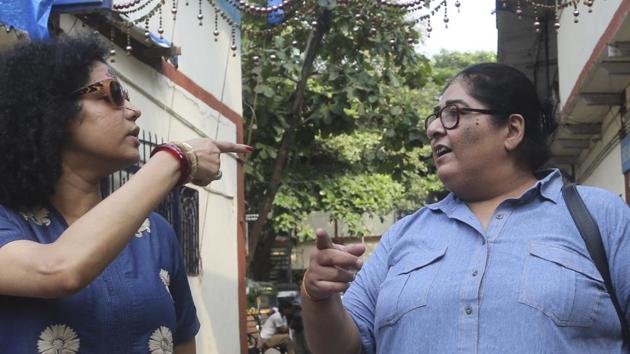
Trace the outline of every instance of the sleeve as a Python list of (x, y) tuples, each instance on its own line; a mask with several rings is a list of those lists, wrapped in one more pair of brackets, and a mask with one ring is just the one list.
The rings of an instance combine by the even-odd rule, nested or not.
[(0, 205), (0, 247), (1, 247), (10, 242), (23, 239), (29, 239), (16, 221), (15, 221), (13, 213), (9, 211), (4, 207)]
[(376, 341), (374, 335), (374, 325), (375, 311), (379, 287), (386, 277), (388, 270), (388, 261), (392, 240), (396, 235), (400, 228), (399, 223), (391, 227), (382, 238), (372, 254), (357, 274), (358, 275), (344, 295), (342, 300), (345, 308), (348, 312), (357, 326), (360, 334), (363, 349), (363, 353), (369, 353), (371, 354), (376, 352)]
[(630, 207), (619, 197), (609, 192), (592, 188), (584, 188), (584, 190), (580, 189), (580, 192), (585, 194), (586, 204), (589, 211), (596, 220), (602, 236), (602, 240), (607, 254), (613, 287), (626, 318), (626, 324), (630, 326), (630, 256), (630, 211)]
[(164, 220), (162, 222), (167, 224), (169, 232), (169, 244), (173, 263), (173, 269), (171, 276), (169, 289), (174, 300), (176, 313), (176, 329), (173, 338), (175, 345), (181, 344), (193, 339), (200, 329), (200, 324), (198, 319), (187, 276), (185, 265), (180, 246), (174, 231), (170, 225)]

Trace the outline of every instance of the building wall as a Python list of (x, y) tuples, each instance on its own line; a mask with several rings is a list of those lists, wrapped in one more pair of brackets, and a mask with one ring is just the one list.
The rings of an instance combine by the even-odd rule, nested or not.
[[(242, 111), (242, 105), (240, 51), (234, 52), (230, 50), (231, 42), (231, 27), (220, 16), (217, 23), (220, 35), (215, 43), (214, 28), (214, 12), (208, 1), (201, 1), (203, 17), (201, 27), (197, 18), (199, 11), (199, 2), (190, 0), (188, 7), (181, 0), (174, 25), (170, 11), (170, 0), (164, 8), (163, 20), (164, 37), (181, 48), (182, 54), (178, 60), (179, 66), (178, 70), (193, 80), (197, 84), (223, 102), (240, 115)], [(154, 16), (149, 25), (153, 32), (158, 26), (158, 16)], [(240, 32), (236, 30), (236, 45), (240, 47)]]
[[(325, 230), (332, 237), (336, 236), (341, 237), (348, 236), (347, 225), (342, 221), (337, 222), (337, 235), (334, 234), (335, 230), (334, 222), (330, 220), (330, 216), (329, 213), (323, 212), (314, 212), (309, 215), (308, 219), (303, 222), (314, 229), (321, 228)], [(391, 213), (383, 217), (383, 221), (378, 217), (372, 217), (364, 215), (362, 224), (369, 230), (371, 235), (381, 235), (387, 231), (387, 230), (396, 220), (394, 213)]]
[[(201, 269), (199, 277), (188, 277), (201, 325), (197, 339), (197, 354), (241, 353), (239, 317), (239, 282), (238, 259), (239, 255), (237, 231), (239, 202), (238, 197), (238, 169), (236, 157), (229, 154), (221, 154), (221, 165), (223, 178), (204, 188), (190, 185), (199, 191), (199, 215)], [(128, 89), (131, 101), (143, 111), (137, 123), (144, 131), (153, 133), (165, 140), (185, 140), (197, 137), (205, 137), (236, 142), (238, 138), (238, 124), (223, 115), (185, 88), (178, 85), (166, 75), (130, 56), (124, 55), (124, 48), (116, 48), (115, 62), (110, 64)], [(240, 78), (240, 58), (231, 55), (228, 31), (223, 31), (217, 44), (209, 36), (199, 36), (200, 29), (195, 14), (187, 14), (193, 7), (180, 6), (174, 43), (182, 48), (179, 70), (220, 101), (224, 75), (225, 85), (224, 103), (234, 112), (241, 113)], [(61, 19), (61, 27), (70, 32), (87, 30), (76, 23), (77, 18), (64, 14)], [(167, 35), (172, 30), (165, 26)]]
[(579, 162), (576, 166), (576, 172), (577, 182), (606, 189), (625, 198), (625, 186), (624, 177), (622, 173), (620, 145), (618, 134), (621, 124), (618, 108), (613, 108), (610, 112), (604, 119), (602, 123), (602, 131), (601, 135), (591, 142), (590, 148), (583, 151), (580, 157)]
[(584, 19), (574, 24), (573, 7), (571, 6), (566, 8), (561, 12), (560, 21), (561, 28), (558, 34), (558, 57), (559, 89), (561, 108), (566, 103), (574, 87), (583, 68), (586, 64), (591, 56), (596, 45), (612, 19), (622, 0), (609, 0), (605, 1), (595, 1), (592, 8), (593, 12), (588, 14), (586, 6), (581, 5), (578, 8), (580, 11), (579, 19)]

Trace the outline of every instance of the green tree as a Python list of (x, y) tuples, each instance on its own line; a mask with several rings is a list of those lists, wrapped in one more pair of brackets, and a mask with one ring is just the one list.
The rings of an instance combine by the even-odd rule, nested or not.
[(416, 209), (430, 192), (442, 187), (433, 173), (422, 121), (433, 105), (436, 90), (421, 90), (426, 84), (435, 85), (429, 77), (430, 67), (428, 60), (414, 52), (412, 44), (419, 37), (400, 11), (383, 12), (382, 8), (368, 3), (342, 6), (325, 6), (320, 10), (316, 27), (308, 20), (293, 21), (274, 37), (247, 36), (247, 33), (259, 33), (265, 25), (244, 20), (245, 36), (242, 44), (243, 56), (243, 92), (246, 141), (254, 145), (257, 150), (246, 163), (247, 180), (246, 191), (249, 212), (260, 213), (260, 220), (253, 225), (250, 235), (250, 270), (256, 279), (265, 278), (269, 251), (275, 233), (290, 233), (301, 238), (312, 237), (313, 233), (304, 226), (304, 221), (313, 210), (329, 211), (332, 218), (342, 220), (349, 225), (349, 233), (360, 234), (366, 232), (361, 220), (364, 215), (383, 216), (394, 210), (409, 211)]

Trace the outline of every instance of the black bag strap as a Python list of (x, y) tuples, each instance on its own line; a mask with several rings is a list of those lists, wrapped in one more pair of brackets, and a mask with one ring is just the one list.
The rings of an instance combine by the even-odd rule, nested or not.
[(619, 318), (621, 324), (623, 337), (626, 344), (630, 343), (630, 330), (626, 321), (624, 313), (621, 308), (613, 287), (606, 255), (601, 236), (598, 226), (586, 207), (581, 197), (578, 192), (575, 184), (570, 184), (563, 187), (562, 192), (565, 202), (576, 225), (584, 241), (594, 263), (601, 275)]

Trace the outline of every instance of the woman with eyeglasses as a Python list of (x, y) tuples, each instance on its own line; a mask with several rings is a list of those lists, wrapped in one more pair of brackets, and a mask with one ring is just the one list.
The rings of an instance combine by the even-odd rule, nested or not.
[(542, 109), (534, 86), (524, 74), (506, 65), (489, 63), (476, 65), (463, 70), (447, 85), (434, 112), (424, 123), (430, 140), (437, 174), (450, 194), (437, 203), (427, 205), (396, 223), (383, 235), (378, 246), (364, 265), (361, 259), (365, 246), (333, 244), (323, 230), (317, 230), (317, 242), (302, 284), (302, 313), (309, 345), (314, 354), (349, 353), (628, 353), (628, 343), (624, 346), (622, 325), (628, 326), (630, 315), (630, 210), (621, 198), (601, 189), (579, 185), (578, 190), (600, 230), (615, 294), (620, 305), (619, 316), (562, 196), (563, 180), (559, 169), (542, 169), (550, 155), (549, 142), (557, 124)]
[(127, 92), (106, 62), (107, 47), (93, 37), (59, 39), (23, 45), (0, 55), (0, 228), (0, 353), (179, 353), (195, 353), (195, 338), (199, 325), (177, 240), (172, 228), (162, 217), (152, 211), (173, 187), (190, 182), (203, 187), (221, 176), (219, 153), (243, 153), (252, 151), (250, 146), (199, 138), (157, 146), (150, 158), (128, 182), (105, 199), (100, 195), (101, 178), (139, 161), (138, 119), (142, 112), (129, 101)]

